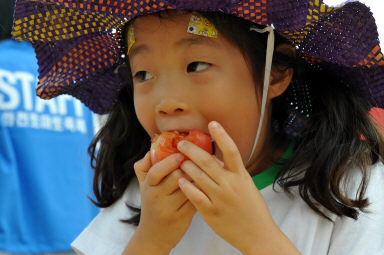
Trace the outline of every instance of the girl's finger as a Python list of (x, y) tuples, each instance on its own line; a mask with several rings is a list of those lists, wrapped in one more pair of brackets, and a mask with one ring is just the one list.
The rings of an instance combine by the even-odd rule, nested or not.
[(138, 179), (140, 184), (144, 181), (148, 171), (150, 169), (151, 165), (149, 154), (149, 152), (147, 152), (145, 156), (134, 164), (134, 170)]
[(224, 167), (224, 162), (219, 159), (214, 155), (213, 154), (214, 159), (218, 162), (221, 167)]
[(196, 213), (196, 209), (191, 202), (188, 199), (179, 207), (178, 212), (179, 213), (182, 215), (184, 215), (189, 218)]
[(165, 177), (161, 183), (164, 194), (168, 195), (173, 193), (177, 190), (179, 189), (178, 180), (179, 178), (183, 177), (187, 179), (191, 179), (190, 177), (185, 174), (182, 170), (178, 169), (175, 170), (167, 176)]
[(186, 155), (196, 165), (208, 175), (215, 183), (219, 183), (223, 176), (223, 169), (218, 159), (196, 145), (188, 141), (184, 140), (178, 143), (178, 147), (179, 151)]
[(186, 160), (188, 161), (184, 161), (180, 167), (194, 182), (195, 185), (201, 190), (209, 197), (209, 194), (211, 194), (218, 190), (218, 183), (217, 183), (212, 179), (201, 169), (194, 163), (190, 160)]
[(146, 180), (150, 186), (155, 186), (159, 184), (163, 179), (173, 171), (179, 167), (184, 157), (183, 155), (179, 153), (175, 153), (160, 161), (151, 167), (148, 172), (146, 178)]
[(206, 211), (204, 210), (212, 205), (212, 204), (208, 197), (200, 190), (194, 185), (190, 182), (184, 178), (180, 178), (179, 181), (179, 186), (182, 191), (188, 199), (193, 205), (197, 210)]
[(215, 121), (209, 123), (208, 127), (212, 138), (218, 146), (222, 153), (223, 153), (223, 157), (226, 168), (234, 172), (239, 171), (243, 168), (243, 163), (242, 158), (238, 149), (235, 143), (220, 124)]
[(172, 208), (174, 208), (178, 210), (188, 201), (188, 199), (184, 193), (179, 187), (175, 192), (168, 196), (168, 200), (169, 198), (171, 201)]

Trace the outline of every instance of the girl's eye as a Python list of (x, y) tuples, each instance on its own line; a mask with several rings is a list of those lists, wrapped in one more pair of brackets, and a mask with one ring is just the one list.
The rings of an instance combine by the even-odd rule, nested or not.
[(188, 64), (187, 68), (187, 72), (199, 72), (204, 70), (211, 66), (211, 64), (204, 62), (193, 62), (189, 64)]
[(148, 73), (150, 72), (144, 71), (141, 71), (137, 72), (134, 76), (134, 78), (136, 78), (140, 80), (141, 81), (146, 81), (153, 78), (152, 74)]

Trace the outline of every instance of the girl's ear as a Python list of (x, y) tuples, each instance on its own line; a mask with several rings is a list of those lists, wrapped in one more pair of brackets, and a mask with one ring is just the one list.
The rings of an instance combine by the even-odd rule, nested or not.
[[(272, 67), (269, 87), (268, 94), (268, 99), (272, 99), (281, 95), (287, 88), (291, 81), (293, 74), (293, 68), (277, 67)], [(296, 54), (294, 48), (287, 44), (281, 44), (277, 46), (276, 51), (278, 51), (286, 55), (293, 56)]]

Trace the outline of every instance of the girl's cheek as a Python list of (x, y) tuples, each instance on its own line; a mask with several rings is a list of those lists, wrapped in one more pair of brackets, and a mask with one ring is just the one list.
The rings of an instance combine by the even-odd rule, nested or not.
[(139, 98), (135, 96), (134, 99), (134, 104), (135, 110), (138, 120), (142, 126), (151, 137), (155, 132), (154, 127), (155, 123), (155, 119), (153, 107), (151, 107), (152, 104), (148, 101), (146, 101), (139, 97)]
[(207, 85), (214, 84), (215, 82), (215, 76), (213, 72), (208, 72), (201, 74), (197, 74), (191, 75), (190, 79), (192, 84), (199, 85)]
[(151, 81), (144, 81), (146, 82), (140, 81), (135, 81), (133, 87), (133, 89), (135, 97), (146, 96), (148, 96), (152, 90), (153, 84), (155, 82)]

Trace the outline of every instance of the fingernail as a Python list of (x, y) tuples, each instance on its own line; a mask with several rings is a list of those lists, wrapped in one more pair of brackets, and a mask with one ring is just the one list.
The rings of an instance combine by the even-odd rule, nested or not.
[(179, 178), (178, 181), (180, 188), (184, 187), (186, 182), (186, 179), (182, 178)]
[(210, 127), (213, 128), (218, 128), (219, 126), (218, 122), (215, 121), (211, 121), (210, 123)]
[(179, 142), (178, 142), (177, 146), (180, 151), (184, 146), (185, 142), (186, 141), (181, 141)]

